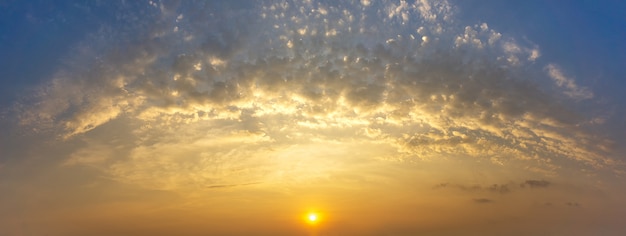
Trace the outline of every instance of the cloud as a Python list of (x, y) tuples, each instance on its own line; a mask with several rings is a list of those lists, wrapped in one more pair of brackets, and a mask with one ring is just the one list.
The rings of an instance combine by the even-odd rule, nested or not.
[(584, 87), (580, 87), (576, 84), (575, 80), (567, 77), (564, 74), (558, 66), (553, 64), (550, 64), (545, 67), (550, 77), (555, 83), (558, 86), (566, 89), (565, 94), (570, 97), (576, 99), (580, 100), (589, 99), (593, 98), (593, 93), (588, 89)]
[[(129, 28), (104, 27), (88, 37), (48, 83), (16, 105), (20, 122), (25, 130), (38, 130), (67, 140), (78, 139), (107, 140), (96, 131), (123, 120), (134, 145), (116, 162), (107, 161), (110, 155), (93, 155), (83, 150), (76, 150), (65, 163), (69, 165), (98, 165), (116, 180), (158, 189), (172, 189), (181, 185), (216, 186), (250, 182), (262, 182), (280, 175), (272, 156), (296, 146), (314, 142), (354, 143), (383, 146), (390, 156), (406, 161), (444, 158), (449, 156), (486, 159), (499, 166), (522, 162), (528, 170), (549, 173), (558, 171), (560, 162), (572, 161), (597, 169), (616, 165), (597, 141), (598, 136), (578, 127), (588, 118), (524, 75), (533, 75), (521, 66), (541, 55), (536, 47), (523, 45), (482, 23), (459, 26), (454, 20), (456, 10), (446, 1), (425, 1), (330, 3), (290, 1), (278, 2), (255, 2), (251, 7), (211, 4), (189, 7), (191, 3), (167, 6), (154, 3), (145, 14), (129, 22)], [(591, 93), (563, 75), (553, 63), (546, 67), (551, 78), (574, 98), (592, 98)], [(493, 185), (479, 189), (501, 193), (510, 192), (509, 185)], [(134, 40), (108, 41), (108, 38), (126, 38)], [(106, 145), (92, 150), (106, 150)]]
[(523, 183), (519, 185), (522, 187), (529, 186), (529, 187), (534, 188), (545, 188), (550, 186), (551, 184), (551, 183), (545, 180), (527, 180)]
[(489, 191), (500, 193), (509, 193), (511, 191), (507, 185), (501, 185), (495, 184), (489, 187), (488, 186)]
[(490, 199), (484, 198), (476, 198), (478, 199), (473, 199), (474, 202), (480, 204), (493, 203), (494, 201)]
[(565, 205), (569, 207), (580, 207), (581, 205), (577, 202), (566, 202)]
[(214, 189), (217, 188), (229, 188), (243, 186), (245, 186), (259, 184), (262, 182), (257, 182), (255, 183), (249, 183), (239, 184), (221, 185), (211, 185), (206, 187), (209, 188)]
[(493, 184), (489, 186), (485, 187), (480, 185), (468, 185), (456, 184), (442, 183), (435, 186), (434, 189), (449, 188), (453, 188), (461, 190), (467, 192), (487, 192), (498, 193), (503, 194), (512, 192), (511, 191), (511, 189), (506, 184), (502, 185), (497, 184)]

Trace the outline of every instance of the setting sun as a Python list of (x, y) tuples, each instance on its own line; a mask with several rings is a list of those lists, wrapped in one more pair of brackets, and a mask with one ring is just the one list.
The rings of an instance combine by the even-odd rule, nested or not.
[(319, 214), (320, 213), (312, 212), (308, 212), (304, 217), (305, 222), (311, 225), (314, 225), (319, 223), (321, 218)]

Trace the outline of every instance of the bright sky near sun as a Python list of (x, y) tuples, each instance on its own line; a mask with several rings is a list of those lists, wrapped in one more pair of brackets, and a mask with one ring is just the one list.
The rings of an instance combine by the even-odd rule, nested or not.
[(364, 0), (182, 1), (0, 1), (0, 236), (36, 235), (67, 236), (92, 235), (567, 235), (626, 235), (626, 200), (626, 114), (624, 85), (626, 62), (626, 4), (609, 0), (590, 3), (547, 1)]

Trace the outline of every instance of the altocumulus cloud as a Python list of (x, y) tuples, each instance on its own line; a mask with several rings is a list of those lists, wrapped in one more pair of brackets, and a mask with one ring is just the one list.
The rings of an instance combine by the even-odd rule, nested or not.
[[(175, 4), (147, 3), (149, 8), (136, 17), (127, 17), (127, 28), (104, 26), (76, 48), (66, 64), (52, 79), (15, 106), (18, 119), (23, 128), (61, 140), (86, 140), (87, 146), (77, 150), (64, 162), (66, 166), (85, 165), (96, 167), (116, 180), (157, 189), (171, 189), (183, 186), (236, 186), (247, 183), (266, 182), (284, 175), (285, 168), (274, 157), (278, 151), (288, 152), (295, 146), (315, 142), (347, 143), (384, 146), (389, 153), (384, 158), (403, 161), (451, 157), (484, 159), (498, 165), (519, 162), (530, 171), (553, 174), (566, 162), (577, 163), (592, 169), (613, 168), (617, 165), (611, 157), (611, 141), (583, 129), (594, 117), (577, 112), (570, 105), (583, 99), (593, 99), (592, 93), (564, 74), (555, 63), (536, 66), (541, 53), (538, 46), (520, 43), (483, 23), (460, 25), (455, 18), (457, 9), (446, 1), (263, 1), (234, 3), (194, 2), (187, 1)], [(111, 135), (98, 129), (112, 130), (127, 135), (122, 143), (111, 143)], [(541, 81), (553, 81), (557, 86), (550, 88), (540, 87)], [(494, 186), (493, 192), (509, 192), (507, 186)], [(528, 186), (543, 187), (542, 182), (527, 182)], [(478, 203), (488, 203), (490, 199), (474, 199)], [(93, 155), (94, 150), (110, 150)]]

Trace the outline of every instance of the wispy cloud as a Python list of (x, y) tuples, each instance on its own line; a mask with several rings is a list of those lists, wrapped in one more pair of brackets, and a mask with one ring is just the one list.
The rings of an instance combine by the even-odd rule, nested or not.
[(495, 202), (493, 200), (485, 198), (476, 198), (478, 199), (473, 199), (475, 203), (482, 204), (491, 203)]
[(577, 202), (566, 202), (565, 205), (569, 207), (580, 207), (581, 205)]
[(590, 99), (594, 96), (592, 92), (588, 89), (584, 87), (581, 87), (576, 84), (575, 80), (564, 75), (564, 74), (558, 66), (554, 64), (550, 64), (546, 66), (549, 77), (554, 81), (556, 85), (567, 90), (563, 93), (572, 98), (581, 100), (586, 99)]
[(448, 188), (452, 188), (457, 189), (468, 192), (488, 192), (504, 194), (506, 193), (510, 193), (511, 191), (507, 184), (494, 184), (489, 186), (473, 185), (452, 184), (446, 183), (442, 183), (435, 186), (434, 189)]
[(238, 184), (220, 185), (211, 185), (206, 187), (209, 188), (214, 189), (225, 188), (231, 188), (235, 187), (244, 186), (252, 185), (261, 184), (261, 182), (256, 182), (254, 183), (250, 183)]
[(527, 180), (523, 183), (519, 185), (522, 187), (529, 186), (529, 187), (534, 188), (545, 188), (550, 186), (551, 184), (551, 183), (545, 180)]

